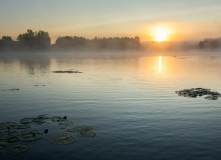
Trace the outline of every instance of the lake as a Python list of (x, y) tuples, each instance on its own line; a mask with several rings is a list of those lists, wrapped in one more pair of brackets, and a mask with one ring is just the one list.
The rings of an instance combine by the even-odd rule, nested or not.
[[(42, 134), (46, 128), (49, 132), (41, 140), (30, 142), (14, 142), (28, 144), (32, 147), (26, 152), (15, 154), (0, 154), (0, 159), (5, 160), (13, 159), (24, 160), (44, 159), (111, 160), (159, 159), (180, 160), (204, 160), (221, 159), (221, 97), (217, 100), (208, 100), (203, 97), (191, 98), (176, 95), (175, 91), (180, 90), (201, 87), (221, 92), (221, 55), (209, 53), (165, 54), (144, 54), (137, 56), (116, 56), (90, 57), (90, 58), (58, 54), (31, 53), (11, 55), (0, 56), (0, 123), (7, 122), (18, 122), (24, 118), (29, 118), (44, 114), (65, 117), (74, 123), (70, 126), (62, 126), (52, 122), (39, 125), (32, 124), (31, 129), (39, 130)], [(97, 136), (88, 138), (78, 136), (74, 133), (67, 133), (66, 129), (82, 125), (90, 125)], [(64, 134), (76, 137), (76, 142), (68, 145), (54, 145), (50, 143), (50, 139)], [(68, 71), (79, 71), (83, 73), (55, 73), (52, 71)], [(9, 90), (14, 88), (20, 90)]]

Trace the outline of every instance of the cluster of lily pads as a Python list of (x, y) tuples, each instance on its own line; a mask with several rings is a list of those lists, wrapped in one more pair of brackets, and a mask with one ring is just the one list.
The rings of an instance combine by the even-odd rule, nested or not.
[(1, 91), (17, 91), (21, 90), (17, 88), (13, 88), (11, 89), (5, 89)]
[(82, 72), (75, 70), (76, 71), (72, 70), (69, 70), (65, 71), (53, 71), (53, 73), (82, 73)]
[(190, 88), (192, 89), (187, 89), (176, 91), (174, 92), (176, 93), (180, 96), (195, 98), (198, 96), (206, 96), (203, 98), (210, 100), (217, 100), (219, 96), (220, 98), (221, 96), (221, 94), (215, 91), (211, 91), (210, 89), (200, 88)]
[[(21, 153), (26, 151), (30, 149), (30, 144), (23, 144), (30, 142), (39, 140), (43, 138), (45, 133), (46, 134), (49, 132), (47, 128), (44, 130), (44, 134), (37, 130), (31, 130), (31, 124), (40, 125), (44, 123), (55, 122), (59, 125), (64, 126), (69, 126), (73, 124), (73, 122), (68, 120), (66, 116), (62, 117), (50, 117), (50, 115), (40, 115), (34, 118), (24, 118), (20, 120), (20, 124), (14, 122), (10, 122), (0, 123), (0, 154), (15, 153)], [(73, 128), (69, 128), (65, 130), (68, 133), (75, 132), (77, 136), (82, 137), (93, 137), (97, 134), (91, 130), (94, 129), (90, 126), (82, 125), (84, 126), (76, 126)], [(63, 135), (55, 137), (50, 140), (51, 144), (58, 145), (65, 145), (73, 143), (77, 140), (74, 136), (69, 136), (66, 134)], [(21, 144), (17, 144), (17, 142), (24, 142)], [(21, 130), (22, 131), (17, 131), (17, 130)]]

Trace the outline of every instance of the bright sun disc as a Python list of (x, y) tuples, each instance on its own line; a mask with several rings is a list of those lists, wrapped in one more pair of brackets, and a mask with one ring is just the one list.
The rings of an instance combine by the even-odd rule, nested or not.
[(154, 41), (161, 42), (169, 40), (168, 39), (169, 33), (170, 33), (168, 29), (164, 28), (157, 28), (156, 30), (155, 28), (154, 35)]

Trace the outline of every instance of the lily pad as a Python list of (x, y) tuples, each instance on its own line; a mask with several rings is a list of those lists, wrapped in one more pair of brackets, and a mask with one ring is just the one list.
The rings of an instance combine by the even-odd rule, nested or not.
[(187, 89), (176, 91), (174, 92), (176, 93), (180, 96), (189, 97), (196, 98), (198, 96), (206, 96), (205, 99), (212, 100), (217, 100), (219, 96), (220, 98), (221, 96), (221, 94), (217, 92), (213, 91), (209, 90), (211, 89), (199, 88), (190, 88), (192, 89)]
[(19, 141), (19, 137), (13, 137), (6, 140), (9, 142), (15, 142)]
[(29, 148), (30, 150), (30, 145), (26, 144), (18, 144), (10, 146), (8, 150), (9, 150), (9, 153), (17, 153), (15, 154), (20, 153), (27, 151)]
[(33, 119), (35, 118), (24, 118), (20, 120), (20, 123), (23, 124), (29, 124), (33, 123)]
[(0, 149), (0, 154), (8, 154), (6, 153), (16, 154), (21, 153), (27, 151), (30, 147), (30, 145), (26, 144), (14, 144), (16, 145), (11, 145), (3, 147), (0, 148), (1, 150)]
[(36, 130), (24, 130), (26, 131), (22, 131), (20, 134), (20, 137), (19, 137), (21, 141), (25, 142), (29, 142), (39, 140), (43, 138), (43, 134)]
[(206, 96), (205, 99), (212, 100), (217, 100), (218, 98), (218, 96)]
[(70, 132), (87, 132), (92, 130), (93, 128), (90, 126), (82, 125), (84, 126), (77, 126), (73, 128), (68, 129), (65, 131)]
[(39, 117), (35, 118), (25, 118), (20, 120), (20, 123), (23, 124), (36, 124), (40, 125), (44, 123), (45, 123), (44, 120), (44, 118), (42, 117)]
[(30, 128), (30, 125), (24, 124), (22, 125), (18, 125), (17, 129), (26, 129)]
[(67, 120), (62, 117), (53, 117), (50, 119), (54, 122), (61, 122)]
[(9, 142), (0, 142), (0, 147), (6, 147), (11, 145), (11, 143)]
[(67, 136), (63, 135), (65, 136), (60, 136), (56, 137), (51, 140), (51, 143), (55, 145), (65, 145), (73, 143), (76, 141), (76, 138), (72, 136)]
[(0, 145), (0, 155), (3, 154), (8, 154), (9, 152), (6, 147), (1, 147)]
[(53, 71), (53, 73), (83, 73), (79, 71), (68, 70), (66, 71)]
[(73, 124), (73, 122), (72, 121), (64, 120), (66, 121), (62, 121), (58, 122), (59, 125), (63, 125), (68, 126)]
[(51, 119), (50, 114), (42, 114), (44, 115), (40, 115), (36, 117), (39, 118), (50, 119), (50, 117)]
[(18, 138), (19, 134), (17, 131), (11, 131), (13, 132), (9, 131), (4, 131), (6, 132), (0, 132), (0, 140), (5, 141), (11, 142), (15, 142), (19, 140)]
[(0, 123), (0, 130), (8, 129), (8, 127), (12, 129), (17, 129), (18, 125), (17, 123), (11, 122), (7, 122), (3, 123)]
[(13, 88), (11, 89), (5, 89), (1, 91), (17, 91), (21, 90), (17, 88)]
[(86, 131), (88, 132), (80, 132), (79, 131), (78, 136), (83, 137), (92, 137), (96, 136), (96, 133), (91, 131)]
[(5, 123), (0, 123), (0, 130), (11, 129), (26, 129), (31, 127), (28, 125), (18, 125), (17, 123), (11, 122), (7, 122)]

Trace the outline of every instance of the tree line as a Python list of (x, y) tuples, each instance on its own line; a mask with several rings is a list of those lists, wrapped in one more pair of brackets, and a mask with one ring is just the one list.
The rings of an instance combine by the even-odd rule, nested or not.
[(80, 48), (99, 49), (138, 49), (141, 47), (140, 42), (140, 38), (138, 37), (133, 38), (127, 37), (113, 37), (105, 38), (107, 37), (101, 38), (96, 37), (93, 39), (88, 39), (84, 37), (79, 37), (75, 36), (73, 37), (69, 36), (59, 37), (56, 39), (55, 44), (51, 45), (51, 39), (48, 32), (42, 31), (43, 30), (35, 31), (28, 29), (25, 33), (21, 34), (18, 35), (17, 40), (18, 41), (13, 41), (11, 37), (9, 36), (3, 36), (1, 40), (0, 41), (0, 49), (9, 47), (16, 49), (23, 48), (42, 49), (55, 48), (59, 48), (63, 49), (65, 48), (69, 49), (73, 48), (82, 49)]
[[(127, 49), (140, 49), (141, 47), (140, 38), (138, 37), (131, 38), (129, 37), (104, 37), (102, 38), (96, 37), (92, 39), (88, 39), (84, 37), (80, 37), (76, 36), (73, 37), (69, 36), (58, 37), (53, 45), (51, 43), (51, 39), (48, 32), (42, 31), (43, 30), (35, 31), (28, 29), (25, 33), (21, 34), (19, 34), (16, 40), (18, 41), (13, 41), (11, 37), (9, 36), (2, 36), (2, 39), (0, 39), (0, 51), (9, 49), (9, 50), (30, 49), (36, 50), (49, 49), (84, 49), (82, 48), (89, 49), (118, 49), (122, 50)], [(210, 38), (206, 38), (198, 43), (198, 48), (201, 49), (217, 49), (221, 48), (221, 38), (216, 38), (214, 39)], [(153, 43), (149, 44), (151, 43), (147, 44), (151, 47)], [(175, 46), (170, 46), (171, 48), (175, 48)], [(163, 45), (157, 43), (157, 45)]]
[(204, 39), (205, 40), (199, 42), (199, 48), (202, 49), (217, 49), (221, 48), (221, 38), (213, 38), (215, 39), (211, 38), (208, 38)]

